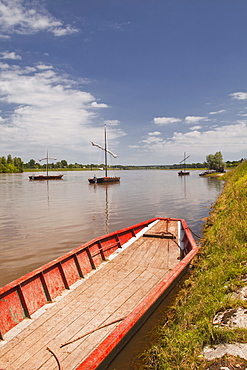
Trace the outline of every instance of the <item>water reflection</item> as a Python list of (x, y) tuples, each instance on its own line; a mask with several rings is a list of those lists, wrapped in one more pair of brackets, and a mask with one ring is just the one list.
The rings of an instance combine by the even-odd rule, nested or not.
[(121, 183), (89, 185), (87, 179), (89, 175), (87, 171), (65, 172), (63, 181), (43, 182), (29, 181), (29, 173), (17, 174), (0, 174), (0, 235), (1, 239), (0, 250), (0, 287), (5, 284), (96, 237), (155, 217), (173, 217), (184, 218), (192, 230), (199, 236), (201, 231), (202, 219), (208, 215), (209, 209), (221, 190), (223, 184), (221, 180), (214, 178), (199, 178), (199, 171), (191, 171), (190, 176), (181, 178), (177, 176), (177, 171), (147, 170), (145, 171), (121, 171)]
[(184, 198), (186, 198), (186, 182), (187, 176), (181, 176), (178, 178), (180, 178), (183, 188)]
[(108, 234), (109, 232), (109, 205), (108, 194), (110, 191), (112, 187), (121, 185), (118, 183), (113, 183), (109, 184), (92, 184), (89, 186), (94, 188), (94, 193), (100, 192), (98, 193), (105, 193), (105, 198), (101, 198), (105, 200), (105, 205), (104, 203), (105, 208), (104, 209), (105, 227), (105, 233)]
[(204, 181), (206, 180), (207, 187), (210, 189), (216, 189), (217, 191), (221, 191), (223, 183), (224, 183), (223, 180), (222, 180), (218, 177), (204, 177), (206, 178), (202, 178), (200, 179)]

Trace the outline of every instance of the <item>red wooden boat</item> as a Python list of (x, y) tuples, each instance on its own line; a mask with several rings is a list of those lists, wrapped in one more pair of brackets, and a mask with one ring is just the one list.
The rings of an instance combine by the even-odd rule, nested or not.
[(190, 262), (198, 250), (196, 244), (184, 219), (155, 218), (95, 239), (12, 282), (0, 289), (0, 368), (5, 370), (30, 369), (54, 370), (61, 368), (68, 370), (76, 369), (80, 370), (105, 369), (118, 353), (186, 272)]

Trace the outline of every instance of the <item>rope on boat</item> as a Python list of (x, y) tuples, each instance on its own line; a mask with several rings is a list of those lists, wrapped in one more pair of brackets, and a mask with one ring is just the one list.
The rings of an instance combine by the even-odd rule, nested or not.
[(196, 237), (200, 239), (201, 237), (197, 235), (189, 228), (190, 232)]
[(109, 323), (99, 327), (81, 336), (76, 338), (73, 340), (68, 342), (61, 345), (60, 348), (61, 348), (78, 340), (81, 339), (86, 336), (92, 333), (93, 333), (98, 330), (111, 325), (120, 321), (124, 320), (126, 317), (125, 315), (125, 317), (115, 320)]
[(62, 370), (62, 368), (57, 356), (56, 355), (48, 346), (47, 349), (54, 357), (55, 358), (58, 365), (58, 369), (61, 370)]

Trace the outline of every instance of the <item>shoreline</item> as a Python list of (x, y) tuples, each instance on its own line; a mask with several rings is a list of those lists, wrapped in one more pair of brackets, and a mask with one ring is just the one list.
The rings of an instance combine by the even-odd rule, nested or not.
[(247, 161), (243, 161), (238, 167), (224, 175), (222, 180), (226, 180), (223, 191), (216, 201), (203, 228), (203, 236), (200, 241), (200, 247), (198, 255), (191, 266), (191, 273), (181, 289), (173, 306), (170, 310), (165, 323), (158, 328), (159, 340), (153, 345), (151, 349), (143, 354), (144, 359), (142, 369), (148, 368), (177, 370), (179, 368), (184, 370), (217, 369), (225, 365), (227, 360), (229, 364), (237, 363), (240, 370), (247, 368), (247, 360), (242, 357), (236, 357), (236, 352), (228, 355), (223, 351), (220, 358), (207, 359), (206, 352), (208, 348), (215, 349), (219, 345), (223, 345), (226, 350), (229, 344), (235, 343), (239, 346), (247, 343), (247, 321), (245, 327), (240, 327), (236, 324), (229, 326), (215, 323), (215, 317), (220, 312), (226, 323), (232, 318), (236, 318), (236, 312), (241, 308), (247, 308), (247, 301), (235, 295), (242, 288), (247, 286), (247, 245), (246, 241), (247, 229)]

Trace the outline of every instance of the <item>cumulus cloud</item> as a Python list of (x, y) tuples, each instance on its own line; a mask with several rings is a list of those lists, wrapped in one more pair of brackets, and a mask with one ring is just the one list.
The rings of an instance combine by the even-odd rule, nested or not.
[(137, 145), (132, 147), (142, 152), (150, 152), (154, 153), (161, 158), (167, 156), (171, 157), (172, 156), (177, 157), (177, 153), (181, 150), (190, 154), (191, 158), (195, 156), (197, 162), (199, 157), (203, 157), (199, 160), (203, 160), (205, 156), (210, 153), (214, 153), (219, 150), (228, 155), (239, 153), (241, 159), (243, 151), (246, 151), (247, 133), (247, 120), (242, 120), (227, 126), (215, 127), (203, 132), (198, 131), (195, 127), (194, 130), (184, 133), (175, 131), (171, 137), (165, 139), (160, 136), (156, 137), (148, 134), (144, 140), (139, 141)]
[(143, 143), (148, 144), (153, 144), (151, 145), (156, 144), (154, 145), (159, 144), (163, 143), (163, 139), (154, 135), (155, 136), (151, 136), (149, 135), (146, 139), (142, 140)]
[(105, 120), (104, 123), (108, 126), (118, 126), (120, 123), (120, 121), (118, 120)]
[(185, 117), (185, 123), (188, 124), (195, 124), (202, 121), (208, 121), (208, 118), (207, 117), (197, 116), (189, 116)]
[(107, 104), (103, 103), (99, 103), (95, 101), (91, 103), (91, 106), (94, 108), (108, 108), (109, 106)]
[(149, 132), (148, 135), (152, 136), (156, 136), (161, 135), (161, 132), (157, 131), (153, 132)]
[(165, 125), (169, 124), (178, 123), (182, 121), (180, 118), (170, 117), (155, 117), (153, 120), (154, 123), (160, 125)]
[(26, 1), (22, 0), (1, 0), (0, 5), (0, 31), (2, 35), (8, 36), (15, 33), (24, 35), (33, 34), (42, 31), (52, 32), (54, 36), (58, 37), (72, 34), (78, 32), (78, 30), (69, 25), (64, 26), (62, 21), (58, 20), (51, 15), (44, 7), (42, 7), (40, 1), (37, 5), (33, 2)]
[(194, 131), (195, 130), (199, 130), (203, 127), (199, 125), (196, 126), (190, 127), (189, 129)]
[(193, 151), (193, 147), (198, 149), (199, 151), (201, 147), (214, 147), (215, 149), (220, 148), (232, 152), (237, 152), (246, 148), (247, 136), (247, 121), (243, 120), (231, 125), (218, 127), (207, 131), (201, 132), (197, 131), (197, 130), (183, 134), (175, 132), (172, 139), (174, 143), (181, 145), (190, 146)]
[(21, 56), (16, 54), (16, 52), (12, 52), (4, 51), (6, 52), (1, 52), (0, 55), (0, 59), (5, 59), (20, 60), (22, 59)]
[(208, 113), (211, 115), (215, 115), (220, 114), (225, 112), (227, 111), (223, 109), (218, 111), (212, 112)]
[[(93, 140), (97, 141), (102, 139), (102, 127), (95, 123), (101, 118), (91, 107), (101, 108), (102, 104), (97, 103), (95, 98), (91, 93), (80, 90), (75, 81), (49, 66), (42, 65), (31, 67), (22, 68), (0, 63), (1, 72), (0, 89), (0, 102), (7, 107), (8, 117), (3, 117), (4, 121), (0, 121), (1, 136), (0, 137), (0, 145), (3, 151), (5, 147), (14, 154), (17, 147), (22, 148), (22, 153), (29, 152), (35, 153), (39, 150), (37, 157), (40, 156), (40, 151), (45, 151), (47, 147), (57, 148), (65, 156), (66, 150), (74, 152), (85, 152), (89, 151), (89, 141)], [(109, 130), (108, 138), (115, 139), (126, 134), (122, 131), (113, 128)], [(59, 152), (55, 154), (59, 157)]]
[(247, 100), (247, 93), (245, 92), (236, 92), (229, 95), (234, 99), (239, 100)]

